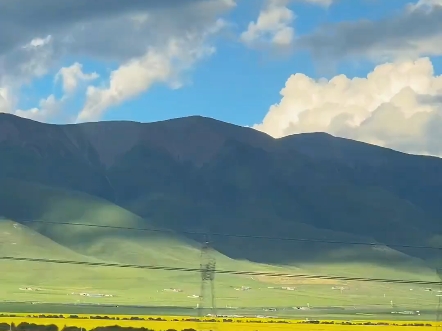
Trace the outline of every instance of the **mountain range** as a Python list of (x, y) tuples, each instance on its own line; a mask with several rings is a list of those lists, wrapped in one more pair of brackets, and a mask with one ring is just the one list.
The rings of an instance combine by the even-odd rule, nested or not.
[[(0, 114), (0, 215), (6, 220), (20, 223), (52, 241), (85, 257), (123, 262), (171, 264), (178, 260), (191, 262), (198, 258), (198, 243), (205, 239), (197, 233), (208, 233), (213, 246), (222, 259), (272, 265), (300, 266), (309, 264), (320, 269), (322, 265), (365, 262), (388, 266), (427, 265), (439, 257), (437, 250), (409, 246), (439, 246), (442, 242), (442, 160), (435, 157), (410, 155), (389, 149), (319, 133), (299, 134), (277, 139), (256, 130), (198, 116), (148, 123), (117, 121), (62, 125), (45, 124), (7, 114)], [(77, 222), (103, 226), (135, 227), (156, 229), (149, 233), (86, 227), (67, 230), (65, 225), (54, 226), (58, 223)], [(172, 247), (180, 247), (181, 255), (167, 258), (163, 253)], [(376, 245), (355, 245), (355, 243), (376, 243)], [(124, 255), (118, 247), (127, 247)]]

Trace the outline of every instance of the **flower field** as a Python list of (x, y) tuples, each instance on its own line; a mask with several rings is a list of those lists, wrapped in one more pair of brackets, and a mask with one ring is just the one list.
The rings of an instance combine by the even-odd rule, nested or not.
[(439, 329), (440, 324), (428, 322), (398, 322), (376, 321), (367, 322), (363, 321), (344, 322), (340, 321), (297, 321), (274, 319), (232, 319), (224, 318), (199, 320), (191, 317), (149, 316), (138, 317), (132, 316), (99, 316), (77, 315), (15, 315), (2, 314), (0, 318), (0, 331), (56, 331), (60, 330), (71, 331), (83, 331), (87, 330), (104, 331), (158, 331), (205, 330), (228, 331), (303, 330), (317, 331), (322, 330), (338, 331), (362, 330), (368, 327), (372, 330), (432, 330)]

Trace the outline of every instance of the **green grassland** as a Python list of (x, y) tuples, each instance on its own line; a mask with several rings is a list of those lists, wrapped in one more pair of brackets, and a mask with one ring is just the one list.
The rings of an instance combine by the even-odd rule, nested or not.
[[(108, 262), (198, 268), (200, 261), (200, 243), (175, 233), (160, 231), (147, 220), (109, 202), (86, 194), (12, 180), (0, 180), (0, 210), (4, 217), (0, 221), (0, 256), (24, 257), (97, 262)], [(0, 301), (35, 302), (46, 303), (117, 305), (174, 306), (194, 308), (197, 304), (200, 288), (200, 274), (177, 271), (173, 272), (129, 268), (103, 267), (0, 260)], [(437, 289), (426, 291), (424, 286), (389, 284), (292, 279), (230, 275), (217, 275), (215, 289), (218, 307), (254, 307), (259, 310), (264, 307), (280, 307), (311, 306), (376, 307), (388, 311), (392, 309), (434, 309), (438, 302)], [(399, 265), (371, 262), (346, 262), (343, 258), (336, 261), (305, 261), (288, 265), (267, 265), (232, 259), (218, 252), (213, 252), (218, 268), (228, 270), (267, 271), (307, 274), (357, 275), (367, 277), (426, 280), (438, 280), (433, 270), (417, 259), (410, 258), (391, 249), (386, 249), (385, 254), (401, 257)], [(24, 222), (31, 220), (54, 222), (72, 222), (103, 226), (149, 228), (153, 231), (136, 231), (98, 227), (72, 226), (57, 224)], [(342, 249), (329, 253), (344, 256), (348, 254), (369, 254), (378, 248), (353, 248), (347, 251)], [(94, 294), (110, 294), (113, 296), (100, 298), (80, 296), (82, 292)], [(181, 289), (181, 292), (164, 291), (171, 288)], [(332, 287), (345, 287), (342, 292)], [(280, 287), (296, 287), (292, 291)], [(251, 287), (242, 291), (240, 287)]]

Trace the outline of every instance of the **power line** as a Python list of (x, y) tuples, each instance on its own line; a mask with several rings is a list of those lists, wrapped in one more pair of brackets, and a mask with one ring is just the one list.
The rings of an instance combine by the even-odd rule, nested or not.
[[(371, 243), (367, 242), (345, 241), (321, 239), (287, 237), (267, 236), (225, 233), (216, 233), (210, 232), (211, 236), (257, 239), (283, 241), (289, 241), (311, 243), (340, 244), (350, 245), (369, 246), (375, 247), (378, 246), (383, 246), (401, 248), (425, 249), (442, 250), (442, 247), (420, 245), (384, 243)], [(58, 225), (79, 226), (98, 228), (105, 228), (119, 230), (126, 230), (137, 231), (154, 232), (180, 234), (205, 236), (207, 233), (191, 231), (179, 231), (164, 229), (142, 228), (117, 226), (82, 223), (60, 222), (37, 220), (21, 220), (20, 223), (38, 223)]]
[[(351, 281), (369, 282), (407, 284), (441, 286), (442, 286), (442, 281), (426, 281), (414, 280), (392, 279), (375, 278), (353, 277), (340, 276), (320, 275), (294, 274), (267, 272), (246, 271), (236, 270), (223, 270), (217, 269), (213, 271), (218, 274), (240, 275), (253, 276), (280, 277), (294, 278), (317, 279)], [(173, 267), (169, 266), (151, 265), (126, 264), (114, 263), (65, 260), (38, 258), (20, 257), (8, 256), (0, 256), (0, 260), (13, 261), (20, 261), (61, 264), (70, 265), (78, 265), (104, 267), (131, 268), (136, 269), (155, 270), (189, 272), (201, 272), (200, 268)]]
[(211, 251), (212, 251), (210, 246), (209, 237), (207, 236), (204, 243), (201, 248), (200, 269), (201, 275), (200, 300), (198, 308), (199, 310), (199, 316), (202, 317), (204, 312), (205, 306), (209, 303), (207, 299), (210, 299), (210, 313), (216, 316), (216, 301), (214, 281), (215, 280), (216, 260)]

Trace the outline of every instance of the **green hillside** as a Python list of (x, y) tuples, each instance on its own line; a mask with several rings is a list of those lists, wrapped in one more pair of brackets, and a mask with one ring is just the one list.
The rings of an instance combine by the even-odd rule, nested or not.
[[(0, 229), (2, 238), (0, 255), (5, 256), (100, 262), (112, 262), (197, 268), (199, 264), (200, 252), (198, 243), (166, 232), (140, 232), (93, 227), (73, 226), (23, 222), (32, 219), (47, 222), (70, 222), (89, 224), (149, 228), (148, 222), (123, 209), (103, 200), (80, 193), (51, 188), (36, 184), (26, 183), (15, 180), (2, 180), (0, 184), (0, 207), (3, 213), (17, 221), (4, 220), (0, 221)], [(8, 271), (0, 276), (5, 286), (1, 289), (6, 297), (13, 296), (17, 301), (24, 300), (51, 302), (76, 302), (77, 297), (65, 296), (73, 292), (112, 293), (118, 297), (111, 302), (130, 303), (143, 303), (148, 295), (150, 304), (171, 305), (191, 305), (195, 299), (188, 299), (188, 295), (195, 295), (199, 293), (199, 273), (193, 273), (97, 267), (30, 262), (0, 261), (0, 268)], [(215, 252), (220, 268), (238, 270), (267, 270), (249, 262), (234, 261)], [(154, 297), (153, 294), (173, 287), (187, 289), (187, 296), (181, 295), (181, 301), (177, 301), (173, 294), (166, 292)], [(243, 278), (236, 276), (220, 276), (219, 286), (227, 287)], [(97, 302), (98, 299), (81, 298), (80, 302)], [(40, 288), (39, 291), (18, 290), (25, 287)], [(15, 215), (11, 215), (13, 210), (21, 210)], [(20, 209), (14, 207), (20, 204)]]
[[(83, 193), (48, 187), (42, 185), (7, 179), (1, 181), (0, 207), (5, 216), (25, 224), (54, 241), (80, 254), (104, 260), (125, 263), (193, 267), (199, 266), (200, 252), (200, 243), (154, 226), (147, 220), (109, 202)], [(295, 256), (305, 256), (294, 263), (290, 263), (283, 268), (289, 270), (317, 268), (318, 264), (325, 266), (320, 270), (327, 273), (335, 273), (336, 265), (357, 265), (376, 266), (376, 268), (350, 268), (352, 274), (375, 276), (380, 272), (378, 267), (383, 269), (382, 275), (388, 275), (388, 270), (400, 270), (410, 278), (415, 274), (425, 274), (424, 262), (389, 248), (375, 247), (320, 244), (284, 242), (275, 242), (281, 255), (281, 261), (285, 258), (284, 253), (288, 255), (288, 263)], [(375, 241), (371, 238), (317, 228), (300, 222), (287, 224), (287, 229), (291, 232), (297, 232), (308, 238), (325, 238), (342, 242), (363, 241)], [(252, 251), (264, 257), (268, 248), (260, 244), (260, 240), (243, 238), (213, 237), (214, 246), (229, 247), (232, 256), (242, 249)], [(232, 259), (215, 252), (219, 268), (239, 270), (274, 270), (274, 267)], [(208, 224), (221, 224), (222, 220), (210, 215), (206, 220)], [(240, 219), (230, 219), (243, 234), (246, 229), (242, 228)], [(144, 207), (155, 211), (161, 204), (144, 203)], [(63, 224), (57, 225), (58, 222), (87, 224), (93, 226), (71, 226)], [(262, 221), (266, 221), (265, 204), (260, 204)], [(123, 228), (135, 228), (150, 229), (153, 231), (134, 231)], [(46, 221), (51, 223), (27, 222), (32, 221)], [(177, 214), (172, 220), (180, 220)], [(163, 224), (168, 224), (167, 219), (163, 219)], [(197, 238), (201, 243), (205, 238)], [(256, 229), (249, 229), (253, 234)], [(108, 226), (121, 228), (105, 228)], [(221, 232), (223, 228), (215, 228)]]
[[(190, 266), (195, 267), (199, 265), (201, 244), (167, 230), (152, 226), (150, 222), (128, 211), (105, 200), (82, 193), (44, 186), (39, 184), (24, 182), (17, 180), (5, 179), (0, 181), (0, 209), (5, 216), (22, 223), (57, 243), (71, 250), (83, 255), (114, 262), (154, 265)], [(238, 263), (242, 267), (246, 267), (248, 263), (234, 261), (218, 253), (214, 253), (220, 265), (228, 268)], [(129, 228), (139, 228), (147, 231), (134, 231)], [(69, 225), (56, 223), (75, 223), (80, 225)]]
[[(198, 268), (200, 263), (201, 232), (209, 232), (217, 269), (422, 280), (439, 281), (430, 263), (437, 257), (434, 250), (412, 249), (404, 246), (437, 243), (440, 233), (434, 206), (428, 209), (415, 189), (410, 196), (399, 193), (407, 190), (407, 178), (422, 177), (421, 189), (426, 192), (432, 189), (424, 174), (407, 177), (405, 168), (387, 185), (382, 184), (387, 175), (371, 164), (357, 165), (341, 162), (345, 157), (324, 161), (255, 131), (201, 118), (149, 124), (132, 123), (122, 125), (118, 122), (67, 126), (45, 125), (9, 116), (0, 116), (0, 131), (4, 120), (17, 129), (18, 135), (0, 142), (1, 167), (0, 176), (1, 256), (10, 256)], [(200, 275), (196, 272), (149, 270), (0, 260), (0, 268), (9, 271), (0, 276), (4, 285), (0, 292), (6, 300), (76, 303), (93, 303), (195, 306), (200, 289)], [(379, 305), (388, 310), (393, 299), (403, 308), (415, 305), (429, 307), (435, 303), (435, 292), (425, 291), (425, 286), (352, 282), (334, 280), (216, 274), (216, 290), (219, 306), (263, 307), (268, 306), (288, 307), (304, 305)], [(105, 298), (78, 296), (80, 292), (113, 294)], [(108, 124), (119, 142), (109, 144)], [(438, 173), (439, 161), (431, 160), (431, 174)], [(377, 245), (354, 245), (353, 242), (371, 242)], [(294, 240), (274, 240), (267, 237), (286, 237)], [(393, 166), (384, 168), (387, 174), (394, 171)], [(61, 223), (81, 223), (89, 226), (69, 225)], [(389, 152), (382, 152), (383, 157), (390, 158)], [(335, 288), (345, 289), (339, 296)], [(182, 289), (177, 292), (165, 290), (171, 288)], [(132, 231), (131, 227), (149, 231)], [(26, 286), (40, 290), (23, 290)], [(428, 165), (424, 159), (422, 169)]]
[[(166, 232), (147, 231), (141, 232), (94, 227), (73, 226), (23, 222), (31, 219), (49, 222), (65, 222), (128, 227), (138, 227), (155, 229), (149, 222), (107, 201), (77, 192), (62, 190), (14, 180), (2, 180), (0, 184), (0, 209), (10, 218), (0, 222), (0, 230), (2, 237), (1, 256), (31, 257), (70, 260), (149, 264), (198, 268), (199, 260), (199, 245), (194, 241)], [(18, 301), (28, 301), (74, 303), (104, 303), (194, 306), (198, 300), (191, 297), (199, 294), (199, 273), (172, 272), (131, 269), (65, 265), (29, 262), (0, 261), (0, 267), (9, 271), (0, 276), (4, 285), (0, 294)], [(297, 304), (343, 304), (356, 301), (360, 304), (376, 303), (382, 291), (387, 291), (396, 297), (403, 295), (403, 302), (410, 305), (413, 300), (404, 296), (406, 286), (397, 285), (387, 288), (380, 283), (361, 287), (357, 297), (347, 298), (337, 297), (330, 289), (331, 285), (346, 285), (340, 282), (289, 280), (260, 277), (218, 275), (216, 283), (219, 304), (234, 306), (275, 306)], [(384, 266), (378, 263), (367, 264), (355, 263), (349, 264), (345, 255), (350, 252), (336, 250), (328, 255), (343, 255), (342, 263), (320, 261), (317, 265), (314, 261), (296, 266), (272, 266), (231, 259), (215, 252), (219, 269), (284, 272), (305, 274), (310, 273), (356, 275), (436, 280), (431, 270), (421, 269), (420, 275), (407, 270), (416, 270), (420, 263), (402, 255), (403, 263), (412, 269), (400, 269)], [(302, 294), (268, 289), (282, 284), (299, 287)], [(110, 298), (79, 297), (79, 292), (113, 294)], [(433, 298), (420, 294), (413, 298), (430, 305)], [(254, 289), (252, 293), (235, 291), (235, 287), (248, 286)], [(180, 293), (163, 291), (168, 288), (180, 288)], [(356, 257), (364, 254), (363, 250), (353, 251)], [(397, 255), (401, 253), (392, 251), (388, 254)], [(29, 286), (34, 290), (22, 290)]]
[[(80, 267), (72, 265), (61, 265), (33, 262), (0, 260), (0, 267), (4, 272), (0, 273), (0, 280), (2, 284), (0, 291), (1, 297), (5, 299), (21, 301), (33, 300), (37, 301), (46, 294), (57, 293), (59, 289), (71, 289), (91, 286), (91, 281), (98, 279), (103, 276), (103, 271), (96, 268), (86, 267)], [(5, 256), (46, 259), (75, 260), (95, 262), (98, 261), (93, 258), (79, 254), (55, 242), (22, 224), (3, 218), (0, 222), (0, 256)], [(40, 291), (22, 290), (28, 287), (33, 289), (43, 287), (46, 289)]]

